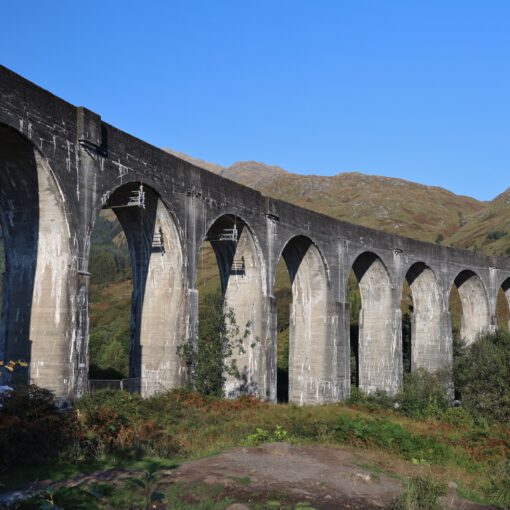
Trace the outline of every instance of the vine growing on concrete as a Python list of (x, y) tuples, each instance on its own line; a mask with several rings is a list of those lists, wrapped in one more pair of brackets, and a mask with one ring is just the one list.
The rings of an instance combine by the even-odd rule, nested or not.
[(187, 383), (189, 388), (206, 395), (224, 396), (224, 388), (227, 377), (232, 377), (241, 381), (242, 376), (236, 361), (236, 355), (241, 355), (246, 352), (245, 343), (251, 332), (251, 323), (247, 322), (243, 329), (237, 324), (234, 309), (223, 306), (220, 295), (214, 295), (209, 298), (208, 314), (201, 314), (198, 330), (197, 340), (194, 345), (190, 343), (181, 344), (176, 351), (187, 367)]

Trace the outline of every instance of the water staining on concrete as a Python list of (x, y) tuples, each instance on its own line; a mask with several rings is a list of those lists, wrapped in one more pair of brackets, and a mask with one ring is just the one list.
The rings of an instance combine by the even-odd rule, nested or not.
[[(133, 282), (131, 333), (131, 376), (139, 378), (143, 396), (182, 385), (185, 369), (177, 354), (177, 345), (195, 340), (198, 316), (197, 264), (200, 245), (209, 238), (218, 260), (225, 306), (233, 309), (238, 325), (250, 324), (250, 333), (236, 362), (243, 375), (241, 382), (228, 377), (225, 392), (232, 397), (247, 392), (276, 401), (276, 313), (274, 285), (277, 262), (283, 256), (290, 276), (292, 292), (290, 331), (289, 400), (301, 404), (332, 402), (343, 399), (350, 393), (348, 275), (353, 268), (360, 288), (359, 383), (363, 390), (397, 392), (402, 384), (402, 339), (400, 303), (404, 279), (409, 285), (413, 301), (411, 367), (433, 370), (449, 366), (452, 355), (451, 321), (447, 304), (452, 286), (459, 290), (462, 312), (461, 337), (467, 342), (495, 325), (497, 292), (502, 288), (510, 304), (510, 260), (425, 243), (350, 224), (269, 197), (207, 171), (137, 139), (104, 122), (98, 114), (66, 102), (0, 66), (0, 215), (6, 259), (0, 331), (0, 358), (28, 360), (29, 366), (15, 375), (21, 383), (30, 381), (53, 390), (59, 397), (74, 398), (86, 391), (88, 367), (88, 304), (90, 236), (100, 209), (113, 208), (124, 230), (131, 255)], [(143, 188), (145, 204), (126, 207), (135, 192)]]

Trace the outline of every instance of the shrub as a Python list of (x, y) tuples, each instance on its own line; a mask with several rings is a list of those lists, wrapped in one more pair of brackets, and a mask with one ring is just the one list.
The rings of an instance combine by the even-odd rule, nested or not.
[(495, 420), (503, 422), (510, 420), (510, 333), (505, 330), (499, 329), (492, 333), (480, 334), (472, 344), (463, 348), (460, 354), (456, 357), (454, 365), (454, 377), (456, 389), (460, 394), (463, 405), (472, 415), (485, 417), (490, 420)]
[(288, 433), (281, 425), (277, 425), (275, 429), (271, 431), (257, 427), (255, 432), (247, 437), (244, 442), (245, 446), (255, 446), (262, 443), (269, 442), (281, 442), (287, 440)]
[(197, 343), (196, 347), (189, 343), (182, 344), (177, 348), (177, 353), (183, 360), (187, 368), (189, 388), (207, 395), (223, 396), (226, 377), (231, 376), (241, 381), (243, 377), (239, 370), (234, 356), (245, 352), (244, 343), (250, 333), (250, 323), (247, 323), (243, 332), (237, 324), (234, 312), (232, 308), (224, 309), (220, 297), (216, 297), (216, 302), (212, 303), (208, 314), (200, 322)]
[(469, 428), (473, 426), (474, 422), (473, 418), (469, 412), (463, 407), (450, 407), (444, 414), (444, 421), (453, 425), (460, 427), (464, 427)]
[(431, 373), (423, 369), (419, 369), (404, 375), (404, 383), (403, 390), (397, 397), (401, 411), (408, 416), (419, 419), (428, 418), (440, 418), (448, 408), (449, 402), (447, 393), (448, 381), (448, 374), (445, 372), (439, 372)]
[(486, 237), (486, 239), (491, 240), (498, 240), (507, 235), (509, 233), (503, 230), (495, 230), (493, 231), (489, 232)]
[[(402, 426), (384, 418), (369, 419), (361, 417), (351, 417), (343, 415), (332, 423), (321, 422), (316, 424), (315, 431), (315, 438), (325, 425), (330, 430), (329, 437), (332, 441), (342, 444), (348, 444), (352, 446), (375, 447), (396, 453), (408, 460), (415, 460), (419, 462), (433, 462), (442, 464), (456, 456), (449, 446), (439, 443), (432, 437), (421, 436), (407, 430)], [(295, 434), (291, 428), (292, 435), (300, 438), (300, 434)]]
[(96, 459), (106, 455), (120, 455), (126, 457), (137, 457), (143, 454), (150, 455), (166, 455), (170, 456), (175, 453), (176, 447), (171, 438), (155, 420), (144, 417), (143, 412), (146, 402), (137, 394), (131, 394), (121, 391), (104, 390), (84, 397), (77, 402), (77, 407), (79, 412), (77, 446), (77, 456), (89, 459)]
[(444, 505), (439, 499), (447, 494), (447, 485), (429, 476), (417, 476), (405, 480), (403, 492), (395, 501), (391, 510), (439, 510), (444, 509)]
[(359, 388), (357, 387), (352, 387), (350, 395), (346, 402), (351, 405), (361, 405), (369, 409), (395, 409), (395, 398), (391, 396), (387, 393), (381, 390), (377, 390), (376, 392), (368, 394)]
[(0, 466), (5, 468), (17, 466), (46, 464), (56, 460), (72, 441), (73, 421), (73, 415), (59, 412), (55, 406), (53, 394), (49, 391), (33, 385), (17, 387), (5, 401), (0, 417)]

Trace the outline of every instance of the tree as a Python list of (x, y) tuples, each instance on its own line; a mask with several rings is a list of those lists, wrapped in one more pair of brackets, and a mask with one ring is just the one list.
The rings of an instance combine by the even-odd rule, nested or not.
[(235, 358), (236, 354), (240, 355), (245, 353), (244, 343), (250, 333), (251, 323), (247, 323), (242, 333), (236, 322), (235, 314), (232, 308), (224, 307), (220, 295), (213, 295), (208, 298), (207, 314), (201, 314), (196, 345), (186, 343), (179, 346), (177, 350), (178, 355), (182, 358), (188, 369), (188, 384), (190, 388), (207, 395), (223, 396), (226, 379), (229, 376), (242, 380)]
[(462, 347), (454, 360), (454, 381), (456, 390), (461, 398), (464, 407), (469, 410), (472, 414), (503, 422), (510, 420), (510, 333), (504, 329), (499, 329), (492, 333), (480, 334), (472, 345)]

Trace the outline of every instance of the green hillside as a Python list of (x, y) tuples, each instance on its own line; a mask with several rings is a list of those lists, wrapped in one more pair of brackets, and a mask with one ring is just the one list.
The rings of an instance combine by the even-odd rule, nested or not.
[(487, 204), (485, 209), (467, 216), (463, 225), (445, 241), (448, 245), (481, 251), (489, 255), (503, 255), (510, 256), (510, 188)]

